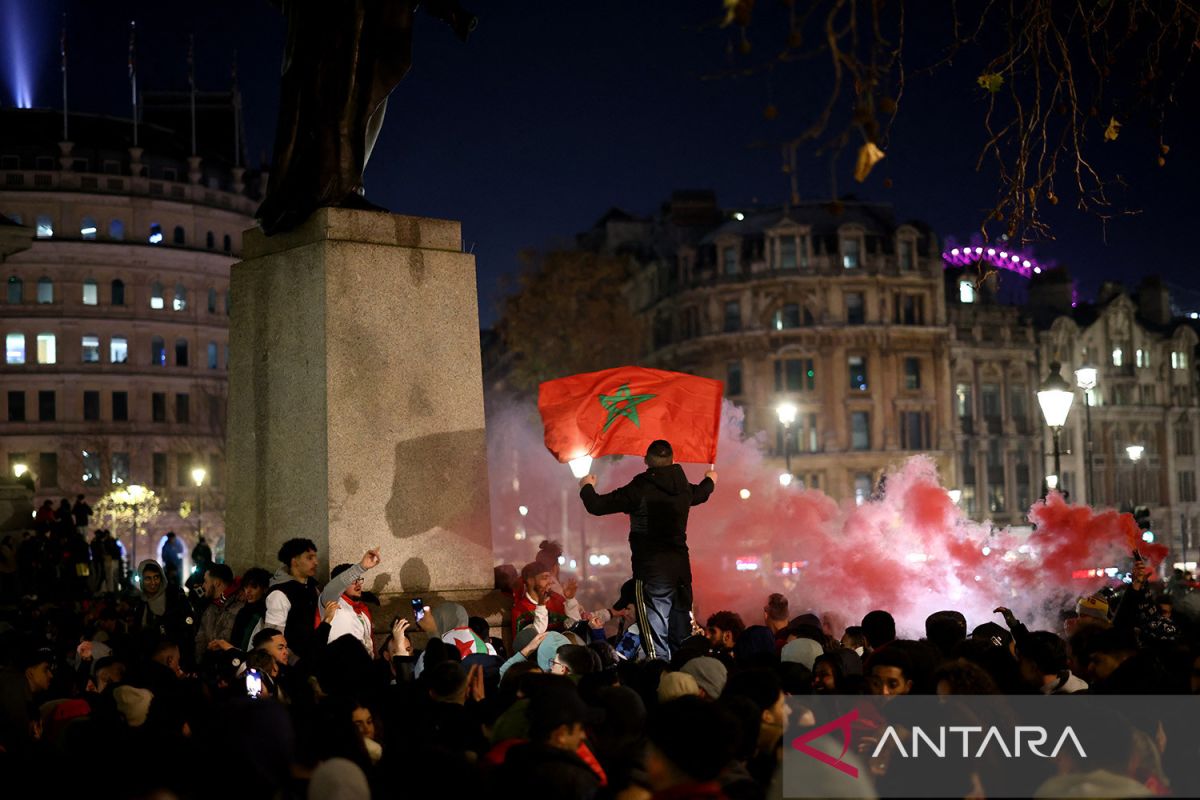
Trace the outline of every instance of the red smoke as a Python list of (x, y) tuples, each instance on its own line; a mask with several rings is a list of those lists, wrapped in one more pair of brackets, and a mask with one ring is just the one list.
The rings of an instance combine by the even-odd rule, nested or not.
[[(763, 464), (761, 435), (742, 440), (742, 412), (726, 402), (719, 446), (718, 487), (708, 502), (692, 509), (688, 528), (698, 618), (726, 608), (740, 613), (747, 625), (760, 623), (767, 594), (778, 590), (789, 598), (793, 616), (810, 610), (854, 625), (870, 609), (890, 610), (904, 634), (921, 635), (925, 616), (943, 608), (963, 611), (971, 627), (998, 618), (991, 610), (1008, 605), (1030, 625), (1053, 626), (1058, 609), (1112, 581), (1102, 571), (1113, 566), (1127, 571), (1135, 546), (1153, 564), (1165, 558), (1166, 547), (1145, 544), (1131, 515), (1067, 505), (1057, 493), (1030, 509), (1030, 522), (1037, 530), (999, 529), (967, 519), (939, 483), (933, 460), (919, 456), (895, 465), (887, 476), (885, 493), (857, 507), (852, 499), (838, 504), (820, 491), (780, 486), (777, 469)], [(532, 557), (541, 538), (562, 539), (564, 507), (567, 521), (567, 558), (583, 559), (578, 531), (583, 524), (590, 550), (610, 556), (610, 566), (590, 568), (594, 593), (581, 595), (585, 605), (596, 607), (615, 598), (615, 588), (629, 576), (626, 517), (584, 518), (571, 474), (544, 449), (533, 408), (491, 409), (488, 421), (492, 516), (498, 563), (520, 564)], [(599, 459), (593, 467), (602, 493), (619, 487), (644, 468), (639, 458)], [(699, 481), (708, 465), (683, 465), (691, 481)], [(517, 542), (514, 529), (524, 523), (528, 538)], [(528, 517), (516, 517), (517, 504), (528, 506)], [(1074, 577), (1099, 568), (1102, 576)]]

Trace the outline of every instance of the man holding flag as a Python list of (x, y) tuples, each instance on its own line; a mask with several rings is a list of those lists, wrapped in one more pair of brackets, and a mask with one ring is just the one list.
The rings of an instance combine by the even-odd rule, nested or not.
[(586, 473), (594, 456), (616, 454), (643, 455), (647, 470), (619, 489), (604, 495), (595, 492), (596, 476), (582, 476), (579, 493), (587, 511), (594, 515), (628, 513), (636, 606), (643, 643), (649, 658), (668, 660), (672, 649), (691, 633), (691, 576), (686, 530), (690, 507), (705, 502), (715, 488), (716, 474), (711, 468), (699, 484), (690, 484), (677, 461), (715, 463), (723, 390), (722, 382), (702, 377), (642, 367), (622, 367), (547, 381), (539, 387), (538, 407), (543, 421), (546, 447), (561, 462), (570, 462), (576, 478)]

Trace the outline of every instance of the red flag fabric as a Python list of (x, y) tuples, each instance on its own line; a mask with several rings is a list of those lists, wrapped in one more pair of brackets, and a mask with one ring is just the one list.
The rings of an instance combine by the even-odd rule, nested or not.
[(575, 375), (542, 383), (539, 388), (538, 408), (542, 418), (546, 446), (561, 463), (586, 455), (594, 457), (617, 454), (642, 456), (653, 440), (664, 439), (671, 442), (676, 462), (715, 463), (723, 386), (721, 381), (674, 372), (631, 366)]

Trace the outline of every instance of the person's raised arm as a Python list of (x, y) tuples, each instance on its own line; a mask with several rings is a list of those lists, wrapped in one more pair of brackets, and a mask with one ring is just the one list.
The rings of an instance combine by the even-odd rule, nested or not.
[(599, 494), (596, 490), (596, 475), (588, 475), (580, 480), (580, 497), (588, 513), (598, 516), (620, 513), (630, 513), (635, 509), (636, 505), (628, 486), (623, 487), (606, 494)]
[(697, 484), (691, 485), (691, 505), (693, 506), (701, 504), (707, 501), (715, 489), (715, 485), (717, 478), (717, 473), (712, 469), (705, 472), (705, 477)]
[(320, 596), (321, 607), (331, 602), (337, 601), (353, 582), (363, 575), (366, 571), (375, 566), (381, 561), (378, 549), (371, 549), (364, 554), (360, 562), (343, 571), (326, 585)]

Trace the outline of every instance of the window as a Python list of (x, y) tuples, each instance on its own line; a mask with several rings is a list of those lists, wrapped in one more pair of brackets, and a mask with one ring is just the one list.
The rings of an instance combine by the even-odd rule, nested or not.
[(211, 250), (215, 248), (215, 234), (211, 231), (207, 231), (205, 241), (207, 249)]
[(1150, 353), (1148, 350), (1136, 349), (1135, 360), (1137, 368), (1149, 368), (1150, 364)]
[(153, 336), (151, 342), (151, 366), (166, 366), (166, 360), (165, 343), (161, 336)]
[(188, 340), (180, 338), (175, 342), (175, 362), (176, 366), (184, 367), (188, 365)]
[(100, 340), (98, 336), (86, 335), (81, 337), (81, 354), (83, 363), (100, 363)]
[(784, 237), (779, 240), (779, 269), (796, 269), (798, 265), (797, 256), (797, 241), (795, 237)]
[(1181, 471), (1177, 473), (1177, 479), (1179, 498), (1180, 502), (1194, 502), (1196, 499), (1196, 494), (1195, 473), (1191, 471)]
[(917, 390), (921, 388), (920, 369), (920, 358), (907, 357), (904, 363), (905, 387), (908, 390)]
[(128, 356), (128, 343), (126, 338), (122, 337), (113, 337), (110, 341), (110, 363), (115, 364), (122, 364), (127, 362)]
[(130, 481), (130, 458), (128, 453), (114, 452), (111, 457), (111, 483), (115, 485), (120, 484), (128, 484)]
[(982, 413), (984, 418), (990, 421), (999, 421), (1002, 416), (999, 385), (991, 383), (984, 383), (981, 388)]
[(860, 249), (861, 243), (858, 238), (847, 238), (842, 240), (842, 255), (843, 265), (845, 269), (857, 269), (860, 265)]
[(223, 250), (227, 253), (232, 253), (232, 241), (230, 235), (226, 234), (223, 238)]
[(962, 420), (969, 420), (973, 415), (973, 406), (972, 387), (968, 384), (960, 383), (956, 385), (955, 396), (955, 405), (957, 416)]
[(727, 246), (722, 249), (722, 271), (724, 275), (733, 276), (738, 274), (738, 267), (737, 250), (736, 246)]
[(787, 359), (775, 361), (775, 388), (777, 392), (788, 391), (792, 392), (807, 391), (813, 391), (815, 387), (815, 376), (814, 363), (812, 359)]
[(175, 421), (178, 423), (186, 423), (190, 422), (190, 412), (189, 395), (185, 393), (178, 393), (175, 397)]
[(114, 391), (112, 394), (112, 417), (113, 421), (128, 421), (128, 393), (125, 391)]
[(800, 327), (800, 306), (797, 304), (787, 304), (775, 312), (774, 323), (775, 330), (791, 329)]
[(1011, 417), (1022, 427), (1025, 425), (1028, 414), (1028, 390), (1026, 384), (1009, 384), (1009, 412)]
[(151, 244), (160, 244), (163, 240), (162, 226), (158, 223), (151, 223), (149, 231), (148, 242)]
[(1173, 351), (1171, 355), (1171, 365), (1173, 369), (1187, 369), (1188, 365), (1188, 359), (1186, 351)]
[(25, 341), (25, 336), (21, 333), (8, 333), (6, 336), (6, 364), (24, 364), (26, 360)]
[(45, 422), (50, 421), (55, 421), (56, 417), (56, 394), (54, 390), (48, 391), (38, 391), (39, 421)]
[(56, 364), (56, 338), (54, 334), (50, 333), (42, 333), (37, 335), (37, 363), (42, 364)]
[(964, 484), (969, 486), (976, 483), (976, 458), (974, 446), (974, 441), (970, 439), (963, 440), (962, 461), (962, 479)]
[(870, 499), (872, 492), (872, 480), (870, 474), (856, 474), (854, 480), (854, 488), (855, 504), (861, 506)]
[(108, 238), (115, 241), (120, 241), (124, 240), (125, 233), (124, 230), (124, 224), (120, 219), (115, 219), (110, 222), (108, 229)]
[(98, 421), (100, 418), (100, 392), (88, 390), (83, 392), (83, 417), (85, 421)]
[(152, 422), (166, 422), (166, 394), (161, 392), (154, 392), (152, 395)]
[(210, 288), (208, 291), (208, 313), (217, 313), (217, 292), (215, 288)]
[(854, 450), (870, 450), (870, 416), (869, 412), (861, 411), (851, 412), (851, 448)]
[(114, 279), (111, 283), (111, 303), (115, 306), (123, 306), (125, 303), (125, 286), (122, 280), (118, 279)]
[(897, 323), (908, 325), (924, 325), (924, 297), (917, 295), (908, 294), (902, 296), (896, 310)]
[(725, 303), (724, 314), (724, 332), (736, 332), (741, 330), (741, 326), (740, 303), (736, 301), (731, 301)]
[(81, 450), (82, 474), (82, 482), (88, 486), (99, 486), (102, 478), (101, 473), (101, 464), (99, 454), (93, 451)]
[(925, 450), (930, 448), (929, 421), (929, 414), (918, 411), (908, 411), (900, 413), (901, 448), (905, 450)]
[(848, 359), (849, 387), (852, 391), (868, 391), (868, 382), (867, 359), (865, 356), (850, 356)]
[(80, 232), (81, 238), (88, 240), (92, 240), (96, 239), (97, 231), (97, 226), (94, 218), (89, 216), (82, 219), (81, 223)]
[(46, 453), (39, 453), (38, 481), (42, 488), (59, 487), (57, 453), (53, 452)]
[(906, 239), (899, 242), (899, 267), (901, 271), (911, 271), (915, 268), (916, 256), (916, 245), (914, 241)]
[(988, 490), (988, 507), (990, 512), (995, 513), (1006, 513), (1005, 492), (1005, 488), (1003, 483), (993, 484), (989, 483)]
[(207, 346), (207, 353), (208, 369), (218, 369), (218, 346), (216, 342), (209, 342)]
[[(808, 446), (810, 452), (819, 452), (819, 439), (817, 426), (818, 414), (808, 414), (808, 426), (807, 430)], [(815, 481), (811, 484), (810, 488), (819, 488)]]
[(195, 463), (191, 454), (180, 453), (175, 455), (176, 465), (176, 485), (182, 487), (188, 487), (193, 485), (190, 475), (193, 463)]
[[(743, 391), (742, 382), (742, 365), (741, 361), (731, 361), (727, 363), (725, 386), (726, 395), (731, 396), (736, 396), (741, 395)], [(210, 343), (210, 368), (215, 368), (216, 364), (215, 347), (215, 343)]]
[(164, 300), (163, 288), (162, 284), (156, 281), (151, 286), (150, 307), (153, 309), (163, 309), (165, 305)]
[(88, 279), (84, 281), (82, 288), (82, 303), (85, 305), (91, 305), (93, 306), (98, 304), (98, 287), (96, 281), (92, 279)]
[(1194, 449), (1193, 431), (1189, 423), (1183, 422), (1176, 425), (1174, 430), (1175, 446), (1175, 451), (1177, 455), (1194, 455)]
[(976, 292), (974, 283), (969, 280), (959, 280), (959, 302), (966, 304), (971, 304), (976, 302)]
[(173, 232), (173, 244), (178, 245), (184, 245), (186, 241), (185, 229), (181, 226), (175, 226)]
[(157, 452), (153, 454), (153, 486), (160, 487), (166, 486), (167, 482), (167, 473), (168, 467), (167, 454)]
[(175, 284), (172, 307), (174, 311), (183, 311), (187, 309), (187, 289), (180, 283)]
[(39, 279), (37, 286), (37, 304), (50, 304), (54, 302), (54, 294), (53, 281), (48, 277), (45, 276)]
[(21, 391), (7, 391), (8, 407), (8, 421), (13, 422), (24, 422), (26, 418), (25, 393), (22, 389)]
[(50, 217), (46, 215), (38, 215), (36, 219), (36, 236), (39, 238), (49, 238), (54, 236), (54, 228), (53, 223)]
[[(794, 424), (786, 428), (783, 424), (776, 421), (776, 454), (782, 456), (785, 454), (785, 446), (787, 453), (795, 453), (799, 452), (800, 431), (801, 424)], [(785, 431), (787, 435), (785, 440)]]
[(1112, 366), (1119, 367), (1123, 366), (1123, 349), (1120, 347), (1115, 347), (1112, 351)]
[(10, 304), (21, 304), (23, 301), (23, 281), (18, 277), (14, 276), (10, 276), (7, 282), (7, 302)]
[(846, 311), (846, 320), (848, 324), (863, 324), (865, 320), (864, 298), (862, 293), (847, 293), (845, 297)]

